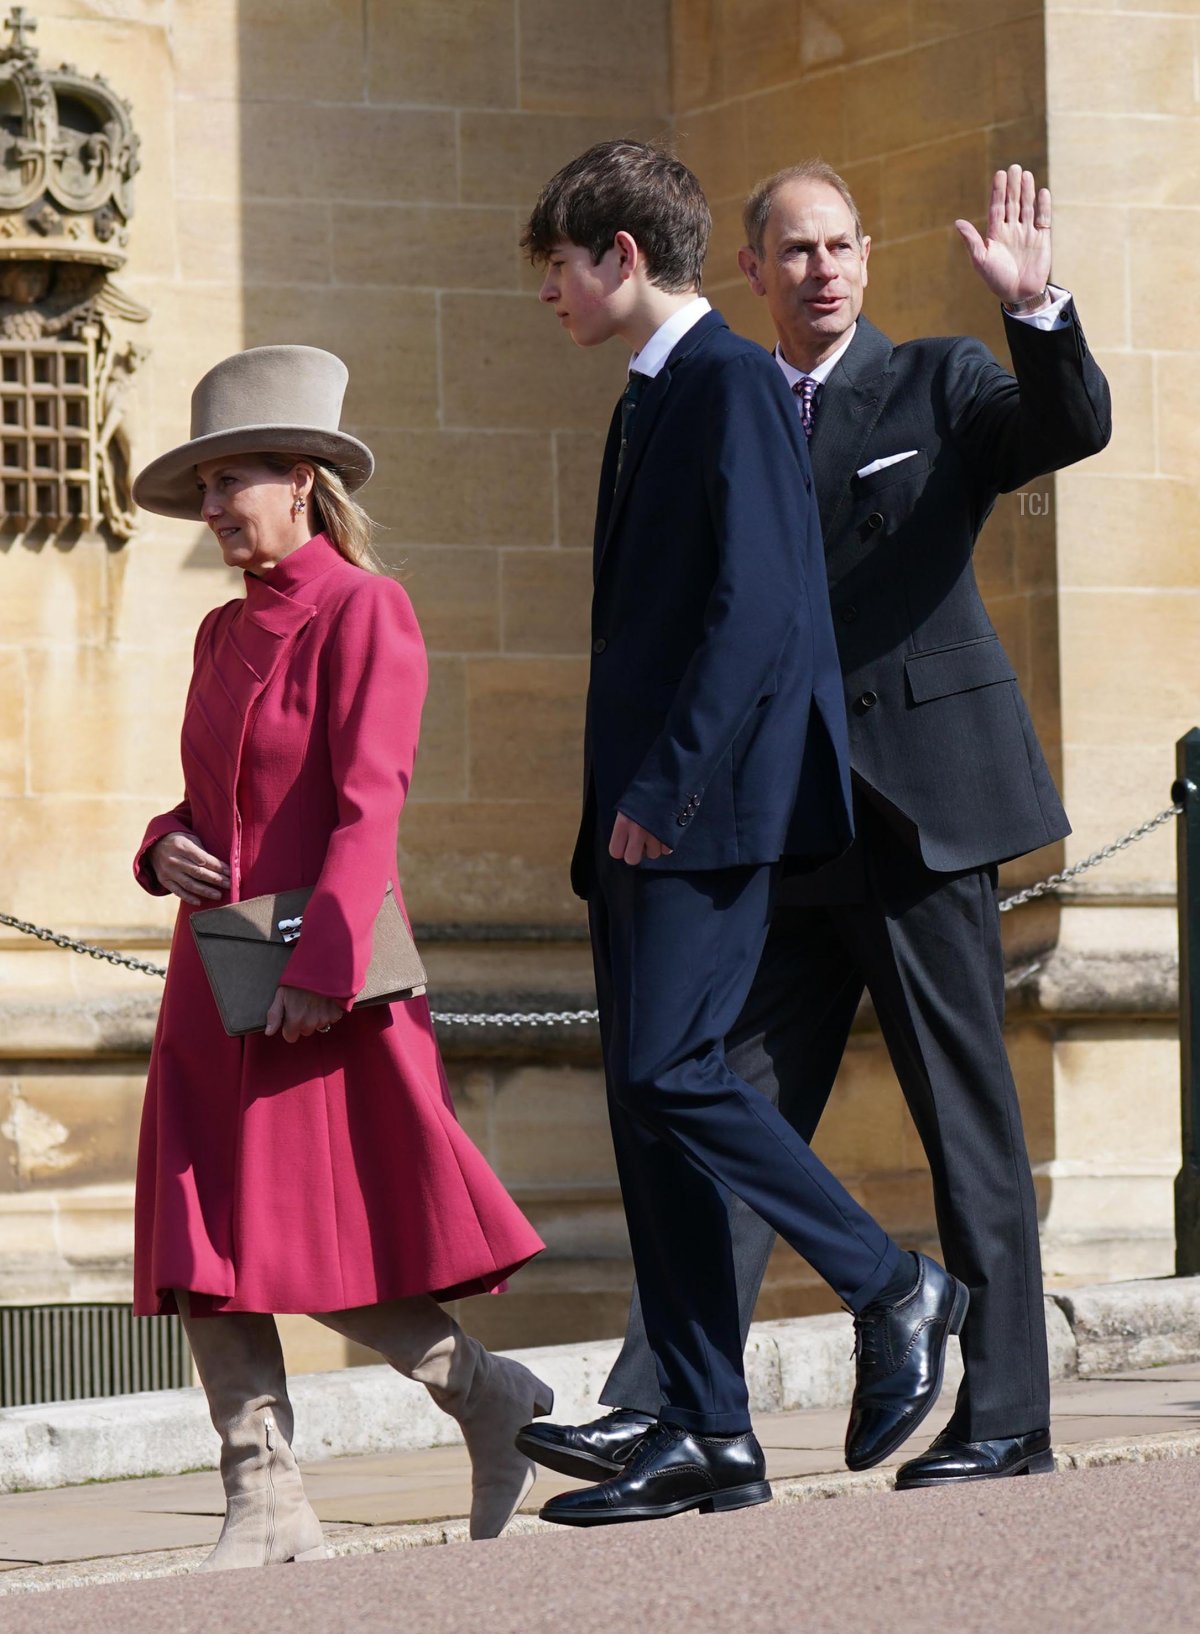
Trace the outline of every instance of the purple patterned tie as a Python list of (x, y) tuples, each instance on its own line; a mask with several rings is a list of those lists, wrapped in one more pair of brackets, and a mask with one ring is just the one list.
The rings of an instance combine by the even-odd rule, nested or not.
[(807, 440), (811, 440), (814, 424), (814, 400), (820, 384), (811, 375), (807, 375), (793, 385), (792, 389), (799, 401), (800, 419)]

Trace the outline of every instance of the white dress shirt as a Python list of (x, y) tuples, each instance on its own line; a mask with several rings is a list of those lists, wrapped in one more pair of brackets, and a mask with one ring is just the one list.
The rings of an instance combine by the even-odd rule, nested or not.
[(1064, 310), (1071, 297), (1070, 292), (1058, 286), (1047, 284), (1047, 292), (1053, 297), (1049, 304), (1035, 312), (1024, 314), (1007, 314), (1018, 321), (1039, 329), (1049, 331), (1066, 326), (1069, 321)]
[(777, 343), (774, 353), (775, 358), (790, 389), (810, 375), (819, 385), (823, 385), (849, 347), (856, 333), (857, 323), (851, 327), (842, 343), (835, 352), (821, 362), (812, 371), (803, 371), (790, 364), (783, 356), (780, 344)]
[(682, 337), (712, 309), (708, 299), (698, 296), (679, 308), (659, 326), (645, 346), (631, 357), (629, 370), (653, 379), (662, 370), (671, 352)]

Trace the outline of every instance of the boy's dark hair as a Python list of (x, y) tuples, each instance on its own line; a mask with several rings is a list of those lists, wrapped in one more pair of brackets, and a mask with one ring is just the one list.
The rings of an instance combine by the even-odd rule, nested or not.
[(557, 245), (565, 242), (587, 249), (597, 264), (612, 246), (618, 230), (629, 233), (645, 256), (650, 282), (667, 292), (680, 292), (700, 287), (703, 263), (713, 222), (698, 180), (681, 161), (658, 147), (628, 139), (598, 143), (565, 165), (542, 189), (520, 241), (534, 265), (545, 262)]

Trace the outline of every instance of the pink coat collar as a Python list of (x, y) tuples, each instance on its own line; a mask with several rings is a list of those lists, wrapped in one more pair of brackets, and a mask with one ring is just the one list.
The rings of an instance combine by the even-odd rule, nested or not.
[(318, 533), (281, 560), (265, 575), (261, 576), (248, 572), (244, 573), (247, 589), (247, 597), (251, 604), (271, 601), (272, 594), (290, 596), (308, 586), (344, 560), (324, 533)]

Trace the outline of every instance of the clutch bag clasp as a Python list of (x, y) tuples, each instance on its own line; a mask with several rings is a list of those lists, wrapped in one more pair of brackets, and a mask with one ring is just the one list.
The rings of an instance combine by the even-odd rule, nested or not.
[(286, 944), (299, 940), (304, 916), (300, 915), (290, 918), (280, 919), (277, 923), (277, 927), (281, 933), (282, 941)]

